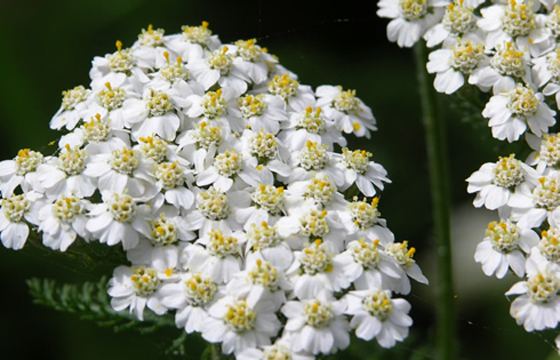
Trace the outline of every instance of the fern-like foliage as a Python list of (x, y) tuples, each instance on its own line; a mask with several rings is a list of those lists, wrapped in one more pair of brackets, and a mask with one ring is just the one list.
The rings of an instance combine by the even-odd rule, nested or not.
[[(103, 277), (97, 282), (86, 282), (82, 284), (57, 284), (55, 280), (34, 278), (27, 281), (30, 292), (34, 299), (34, 303), (52, 308), (58, 311), (76, 314), (82, 319), (93, 321), (103, 327), (112, 327), (116, 332), (133, 329), (143, 334), (154, 332), (165, 327), (175, 327), (173, 316), (158, 316), (149, 312), (145, 313), (144, 321), (140, 321), (132, 314), (126, 311), (118, 312), (111, 307), (110, 298), (107, 294), (108, 281), (107, 277)], [(177, 339), (171, 339), (166, 347), (165, 353), (170, 356), (185, 355), (184, 346), (187, 335), (184, 331), (178, 331)]]

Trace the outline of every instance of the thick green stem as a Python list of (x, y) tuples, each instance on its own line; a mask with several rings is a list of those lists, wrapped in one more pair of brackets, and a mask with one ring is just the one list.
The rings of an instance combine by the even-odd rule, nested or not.
[(452, 260), (450, 226), (450, 201), (448, 157), (444, 119), (439, 116), (436, 101), (436, 95), (431, 79), (426, 70), (427, 50), (424, 42), (420, 41), (415, 46), (415, 52), (422, 112), (426, 135), (426, 142), (430, 176), (430, 185), (434, 226), (436, 240), (437, 274), (437, 351), (439, 360), (449, 360), (456, 359), (455, 339), (456, 335), (453, 290)]

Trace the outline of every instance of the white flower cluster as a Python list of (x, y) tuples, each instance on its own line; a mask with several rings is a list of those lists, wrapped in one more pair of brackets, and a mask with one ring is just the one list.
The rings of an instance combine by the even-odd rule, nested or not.
[(14, 159), (0, 162), (0, 188), (1, 196), (0, 237), (5, 248), (22, 249), (31, 229), (41, 232), (43, 245), (64, 252), (77, 238), (123, 247), (130, 264), (116, 267), (108, 290), (114, 310), (129, 310), (141, 321), (147, 308), (158, 315), (173, 314), (177, 327), (189, 333), (198, 332), (210, 343), (220, 343), (224, 354), (233, 354), (239, 359), (312, 359), (315, 355), (332, 353), (349, 345), (351, 328), (360, 339), (375, 339), (385, 348), (405, 339), (412, 323), (409, 302), (391, 295), (410, 293), (410, 277), (422, 283), (428, 282), (413, 259), (415, 250), (405, 242), (396, 242), (378, 208), (378, 193), (389, 180), (384, 167), (372, 161), (369, 151), (348, 149), (344, 134), (369, 137), (376, 124), (370, 109), (352, 91), (333, 86), (320, 86), (314, 91), (278, 63), (277, 59), (251, 39), (222, 44), (204, 22), (201, 26), (185, 26), (182, 33), (167, 36), (162, 29), (146, 28), (129, 49), (117, 41), (117, 52), (93, 59), (90, 87), (79, 86), (64, 92), (61, 108), (52, 118), (50, 128), (65, 131), (55, 155), (49, 156), (25, 148)]
[(434, 88), (441, 93), (452, 94), (468, 83), (490, 96), (482, 112), (495, 139), (517, 142), (522, 136), (533, 153), (526, 159), (517, 159), (514, 154), (483, 165), (467, 179), (469, 193), (475, 193), (474, 206), (497, 211), (499, 219), (489, 224), (484, 239), (477, 247), (475, 258), (486, 275), (502, 278), (510, 271), (521, 279), (505, 295), (519, 295), (511, 304), (511, 316), (528, 331), (556, 328), (560, 320), (560, 134), (552, 132), (552, 128), (556, 123), (554, 108), (560, 109), (560, 4), (557, 0), (523, 1), (511, 0), (501, 1), (457, 0), (453, 2), (433, 0), (380, 0), (378, 16), (391, 18), (387, 31), (389, 39), (402, 47), (410, 47), (423, 36), (428, 48), (436, 48), (428, 55), (427, 72), (435, 74)]

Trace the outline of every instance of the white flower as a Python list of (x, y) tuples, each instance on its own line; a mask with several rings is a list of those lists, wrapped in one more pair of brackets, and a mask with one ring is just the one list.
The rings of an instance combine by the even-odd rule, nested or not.
[(310, 106), (315, 106), (315, 96), (311, 87), (310, 86), (301, 84), (295, 79), (293, 74), (287, 73), (280, 75), (275, 75), (265, 88), (261, 89), (262, 88), (255, 89), (256, 94), (257, 93), (268, 91), (268, 93), (275, 95), (282, 99), (285, 103), (286, 109), (289, 110), (298, 112), (303, 110)]
[(238, 103), (239, 109), (243, 118), (246, 119), (248, 125), (254, 132), (262, 131), (276, 135), (279, 132), (281, 124), (288, 119), (288, 115), (284, 108), (284, 103), (281, 98), (265, 93), (254, 95), (249, 94), (239, 98)]
[(390, 291), (379, 288), (370, 290), (354, 291), (349, 292), (345, 297), (348, 307), (345, 313), (353, 316), (352, 317), (350, 324), (355, 330), (356, 336), (364, 340), (369, 341), (375, 338), (380, 345), (385, 348), (393, 347), (396, 343), (404, 340), (408, 335), (409, 328), (412, 324), (412, 319), (408, 316), (411, 306), (405, 299), (392, 299)]
[(277, 339), (274, 344), (265, 346), (261, 349), (253, 348), (248, 349), (236, 355), (236, 359), (241, 360), (270, 360), (281, 359), (304, 360), (315, 360), (314, 356), (308, 353), (302, 351), (296, 352), (290, 348), (291, 341), (290, 336), (284, 335)]
[(0, 162), (0, 191), (3, 197), (10, 197), (18, 186), (25, 192), (35, 189), (40, 191), (40, 184), (37, 172), (36, 171), (40, 165), (44, 160), (43, 154), (29, 149), (21, 149), (13, 160), (5, 160)]
[(449, 4), (446, 9), (441, 22), (427, 30), (423, 37), (426, 41), (426, 46), (433, 47), (443, 42), (444, 44), (447, 40), (456, 38), (458, 36), (464, 36), (474, 32), (479, 32), (476, 23), (478, 18), (473, 12), (474, 6), (462, 0), (454, 0), (453, 3)]
[(381, 17), (392, 19), (389, 23), (387, 29), (387, 37), (392, 42), (397, 42), (398, 46), (403, 47), (412, 47), (425, 33), (430, 28), (440, 21), (443, 15), (444, 11), (443, 7), (448, 5), (449, 1), (433, 0), (401, 0), (397, 1), (391, 0), (379, 0), (378, 5), (379, 9), (376, 14)]
[(369, 197), (373, 197), (377, 192), (376, 188), (383, 191), (384, 186), (384, 182), (390, 183), (391, 181), (387, 176), (387, 172), (382, 165), (378, 164), (368, 159), (373, 155), (369, 152), (364, 150), (357, 150), (351, 151), (347, 148), (342, 148), (342, 161), (339, 163), (341, 168), (344, 168), (345, 185), (338, 189), (342, 191), (355, 184), (364, 196)]
[(222, 352), (225, 354), (237, 354), (247, 349), (262, 346), (270, 345), (270, 339), (276, 336), (281, 327), (281, 323), (274, 312), (276, 311), (275, 306), (273, 302), (262, 298), (257, 301), (250, 297), (246, 299), (239, 297), (229, 295), (220, 299), (209, 308), (208, 312), (210, 316), (204, 325), (202, 332), (202, 337), (210, 343), (222, 343)]
[(488, 126), (492, 128), (492, 133), (494, 137), (500, 140), (506, 139), (510, 142), (517, 141), (522, 134), (526, 131), (527, 125), (534, 135), (540, 136), (556, 123), (555, 118), (555, 111), (551, 110), (545, 102), (542, 94), (522, 85), (513, 86), (506, 84), (503, 89), (495, 89), (496, 95), (492, 96), (486, 106), (482, 113), (484, 117), (489, 119)]
[(533, 188), (538, 182), (538, 175), (532, 167), (515, 158), (514, 153), (507, 157), (502, 157), (495, 163), (486, 163), (482, 165), (480, 169), (465, 180), (469, 183), (467, 189), (468, 193), (477, 193), (476, 197), (473, 202), (475, 207), (479, 207), (484, 206), (488, 209), (495, 210), (507, 205), (512, 195), (518, 191), (518, 189)]
[(558, 294), (560, 290), (560, 270), (557, 265), (548, 263), (536, 263), (529, 259), (526, 264), (527, 270), (527, 280), (518, 282), (515, 284), (506, 292), (506, 296), (515, 295), (520, 295), (511, 302), (510, 315), (515, 318), (518, 325), (522, 325), (526, 331), (531, 332), (535, 330), (539, 331), (548, 328), (555, 328), (560, 320), (560, 298)]
[(43, 196), (37, 192), (29, 192), (23, 194), (15, 195), (5, 198), (0, 201), (0, 237), (3, 245), (7, 248), (15, 250), (22, 249), (29, 235), (29, 224), (38, 225), (38, 210), (44, 205), (40, 200)]
[(81, 85), (62, 92), (63, 97), (61, 106), (53, 117), (50, 122), (50, 127), (57, 130), (64, 127), (68, 130), (72, 130), (83, 117), (91, 101), (90, 94), (91, 90), (85, 88), (85, 87)]
[(284, 328), (284, 334), (290, 335), (292, 351), (304, 351), (315, 355), (322, 354), (330, 354), (347, 347), (350, 343), (350, 338), (349, 334), (350, 328), (348, 322), (343, 314), (346, 310), (347, 305), (344, 299), (336, 300), (328, 290), (323, 290), (314, 298), (301, 301), (289, 301), (282, 307), (281, 312), (287, 317), (287, 322)]
[(134, 313), (139, 320), (143, 321), (144, 315), (144, 310), (146, 306), (156, 314), (161, 315), (167, 312), (167, 308), (162, 304), (156, 294), (161, 284), (160, 275), (156, 270), (142, 266), (137, 267), (119, 266), (113, 270), (113, 277), (110, 279), (108, 293), (111, 298), (111, 306), (116, 311), (121, 311), (129, 307), (130, 313)]
[(525, 273), (525, 258), (523, 253), (529, 253), (532, 247), (538, 243), (538, 235), (532, 229), (521, 228), (511, 220), (497, 222), (494, 221), (489, 224), (482, 242), (478, 244), (474, 257), (475, 261), (482, 264), (482, 269), (486, 276), (491, 276), (494, 274), (499, 279), (503, 278), (507, 273), (510, 268), (519, 277), (523, 277)]
[(381, 218), (381, 214), (378, 208), (379, 198), (375, 197), (368, 201), (367, 199), (359, 200), (356, 196), (352, 201), (347, 203), (344, 208), (338, 211), (341, 223), (345, 225), (349, 233), (357, 237), (363, 237), (367, 239), (379, 240), (382, 246), (386, 246), (394, 241), (394, 235), (386, 226), (386, 220)]

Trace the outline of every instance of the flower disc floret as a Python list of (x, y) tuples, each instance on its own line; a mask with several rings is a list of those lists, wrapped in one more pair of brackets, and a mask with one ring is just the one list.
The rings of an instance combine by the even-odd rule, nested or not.
[(34, 172), (37, 168), (43, 161), (43, 155), (39, 152), (33, 151), (29, 149), (21, 149), (18, 153), (15, 159), (16, 171), (16, 175), (22, 176), (28, 174), (26, 173)]
[(268, 105), (263, 100), (264, 96), (262, 93), (257, 95), (246, 95), (239, 98), (238, 103), (243, 117), (247, 119), (256, 116), (261, 116), (268, 107)]
[(240, 171), (241, 163), (241, 157), (235, 150), (231, 149), (217, 155), (214, 161), (214, 165), (220, 175), (227, 177), (230, 177), (236, 174)]
[(556, 263), (560, 261), (560, 229), (556, 228), (552, 228), (541, 233), (541, 239), (537, 245), (537, 246), (541, 253), (545, 256), (548, 261)]
[(332, 258), (332, 254), (330, 254), (325, 246), (321, 246), (322, 242), (319, 238), (312, 243), (307, 245), (302, 251), (299, 259), (300, 265), (300, 269), (306, 274), (311, 275), (315, 275), (319, 273), (330, 273), (333, 269)]
[(31, 202), (26, 198), (25, 194), (18, 194), (2, 200), (0, 203), (5, 216), (10, 222), (15, 223), (20, 222), (24, 220), (24, 216), (31, 208)]
[(475, 27), (476, 23), (476, 18), (470, 8), (464, 6), (464, 1), (460, 0), (449, 5), (446, 10), (442, 20), (442, 23), (445, 29), (454, 34), (464, 34), (470, 31)]
[(539, 155), (539, 159), (543, 161), (546, 165), (554, 168), (558, 168), (560, 164), (560, 134), (553, 135), (543, 134), (544, 139), (541, 144)]
[(402, 15), (405, 19), (410, 21), (423, 18), (428, 13), (429, 9), (429, 0), (400, 0), (398, 4), (399, 5), (399, 9)]
[(267, 222), (263, 222), (259, 225), (253, 223), (251, 227), (247, 233), (247, 237), (249, 242), (254, 250), (273, 247), (280, 243), (281, 243), (282, 239), (279, 235), (277, 229), (273, 226), (269, 226)]
[(63, 95), (62, 102), (62, 106), (64, 110), (70, 111), (74, 110), (76, 106), (80, 103), (86, 101), (90, 93), (90, 90), (87, 90), (84, 86), (80, 85), (75, 87), (72, 89), (63, 91), (62, 94)]
[(326, 124), (324, 120), (321, 116), (321, 108), (317, 107), (314, 112), (312, 107), (307, 107), (303, 113), (297, 119), (297, 123), (296, 128), (305, 130), (310, 133), (315, 134), (322, 134), (326, 128)]
[(520, 160), (516, 159), (514, 154), (512, 154), (508, 157), (500, 157), (496, 164), (496, 167), (493, 169), (494, 177), (493, 181), (495, 185), (503, 187), (508, 189), (512, 189), (524, 181), (524, 172), (522, 167), (522, 163)]
[(209, 119), (214, 119), (227, 114), (227, 108), (228, 104), (226, 100), (222, 95), (222, 91), (223, 90), (219, 89), (215, 91), (210, 91), (206, 93), (203, 97), (201, 104), (203, 111), (204, 116)]
[(455, 69), (465, 74), (469, 74), (477, 67), (480, 62), (485, 56), (484, 52), (484, 48), (481, 44), (476, 44), (468, 40), (460, 40), (456, 45), (451, 48), (453, 51), (453, 55), (451, 59), (451, 66)]
[(85, 170), (87, 153), (85, 149), (76, 148), (72, 149), (66, 144), (66, 151), (60, 152), (59, 155), (59, 167), (69, 176), (81, 174), (84, 169)]
[(376, 197), (371, 200), (371, 204), (365, 200), (359, 200), (356, 198), (350, 203), (348, 205), (348, 209), (349, 209), (354, 223), (359, 229), (363, 231), (377, 224), (379, 219), (380, 213), (378, 209), (378, 205), (379, 199)]
[(328, 147), (326, 144), (321, 144), (308, 140), (305, 145), (298, 154), (299, 166), (307, 170), (318, 170), (324, 168), (328, 164), (329, 160), (329, 156), (327, 151)]
[(202, 306), (212, 301), (217, 290), (217, 285), (213, 282), (212, 282), (211, 278), (202, 276), (200, 273), (193, 273), (191, 277), (184, 282), (185, 288), (185, 294), (188, 301), (191, 306)]
[(288, 73), (282, 75), (276, 75), (273, 79), (268, 85), (268, 90), (271, 94), (276, 95), (280, 97), (286, 101), (291, 97), (298, 95), (299, 82), (290, 78)]
[(340, 86), (339, 87), (341, 91), (334, 97), (332, 105), (337, 110), (343, 112), (347, 114), (356, 112), (360, 110), (361, 101), (356, 98), (356, 90), (349, 89), (343, 92)]
[(233, 56), (227, 52), (229, 50), (227, 46), (225, 46), (222, 48), (214, 51), (205, 59), (210, 69), (218, 71), (222, 75), (227, 75), (229, 72), (233, 64)]
[(540, 101), (535, 95), (533, 90), (524, 86), (519, 85), (508, 93), (510, 102), (509, 101), (508, 107), (513, 114), (517, 116), (527, 118), (532, 116), (536, 114)]
[(363, 308), (368, 311), (371, 316), (375, 317), (381, 321), (386, 320), (393, 311), (393, 305), (390, 293), (389, 291), (381, 291), (377, 292), (374, 292), (367, 295), (362, 299)]
[(229, 211), (229, 204), (228, 199), (226, 194), (220, 193), (214, 188), (212, 186), (209, 190), (201, 192), (197, 196), (197, 208), (207, 219), (214, 220), (222, 220), (228, 217)]
[(145, 100), (146, 108), (149, 113), (149, 117), (155, 117), (164, 115), (168, 112), (172, 110), (172, 106), (169, 100), (169, 96), (161, 90), (156, 90), (150, 89), (150, 91), (144, 100)]
[(270, 291), (274, 291), (278, 290), (279, 274), (275, 267), (268, 262), (262, 262), (262, 260), (258, 259), (255, 266), (249, 271), (247, 277), (251, 284), (261, 286), (270, 290)]
[(115, 193), (109, 201), (108, 206), (108, 210), (112, 216), (114, 220), (123, 223), (127, 223), (132, 221), (136, 217), (137, 206), (133, 199), (131, 195), (125, 194), (119, 194)]
[(518, 51), (513, 48), (513, 44), (509, 42), (502, 46), (498, 46), (496, 54), (490, 59), (490, 64), (501, 76), (510, 76), (514, 78), (523, 78), (526, 71), (526, 63), (524, 51)]
[(159, 163), (166, 159), (167, 155), (167, 149), (168, 143), (158, 137), (149, 136), (147, 137), (140, 137), (138, 140), (140, 153), (141, 152), (146, 158), (154, 160), (157, 163)]
[(98, 143), (104, 141), (109, 137), (111, 130), (108, 123), (101, 120), (100, 114), (96, 114), (95, 116), (91, 118), (89, 122), (84, 123), (82, 127), (85, 141), (87, 143)]
[(560, 188), (557, 183), (557, 178), (550, 178), (540, 177), (539, 182), (533, 191), (533, 200), (538, 207), (543, 208), (550, 211), (556, 209), (560, 204)]
[(124, 73), (128, 75), (130, 74), (135, 65), (135, 61), (134, 57), (130, 53), (130, 49), (122, 49), (122, 42), (117, 40), (116, 45), (118, 51), (108, 57), (109, 64), (110, 68), (113, 72), (120, 73)]
[(355, 262), (359, 264), (365, 269), (370, 269), (375, 267), (379, 260), (379, 254), (378, 249), (379, 239), (372, 242), (368, 241), (361, 237), (358, 241), (350, 243), (349, 249), (353, 258)]
[(100, 91), (96, 94), (98, 100), (103, 107), (109, 111), (120, 108), (127, 96), (126, 92), (123, 88), (119, 87), (113, 88), (109, 82), (105, 83), (105, 88)]
[(212, 255), (220, 258), (224, 258), (230, 255), (234, 255), (239, 254), (240, 246), (238, 239), (232, 236), (225, 236), (220, 229), (211, 229), (208, 235), (208, 241), (206, 245), (207, 251)]
[(327, 327), (334, 320), (334, 316), (331, 305), (327, 303), (322, 303), (319, 299), (314, 299), (305, 301), (304, 306), (304, 320), (306, 324), (312, 327), (317, 329)]
[(502, 28), (505, 33), (514, 38), (520, 36), (528, 36), (531, 31), (536, 28), (535, 19), (536, 15), (527, 4), (518, 2), (514, 0), (510, 0), (509, 4), (504, 7), (504, 14), (502, 18)]
[(369, 164), (369, 158), (373, 155), (365, 150), (357, 150), (351, 151), (346, 147), (342, 149), (343, 155), (343, 160), (345, 165), (350, 169), (356, 171), (356, 173), (361, 174), (365, 173)]
[(113, 150), (111, 153), (112, 156), (110, 162), (112, 169), (121, 174), (130, 175), (138, 168), (140, 161), (136, 151), (129, 148), (125, 147), (121, 150)]
[(514, 223), (510, 221), (505, 222), (503, 221), (498, 222), (494, 221), (489, 223), (488, 227), (485, 232), (485, 235), (490, 241), (495, 251), (508, 253), (518, 249), (518, 245), (521, 234), (520, 228)]
[(86, 211), (83, 203), (81, 199), (77, 197), (72, 196), (68, 196), (62, 195), (61, 198), (55, 201), (52, 207), (54, 217), (65, 223), (72, 223), (77, 216), (85, 214)]
[(408, 247), (408, 241), (404, 241), (402, 242), (398, 242), (390, 243), (385, 246), (385, 253), (397, 260), (400, 265), (404, 267), (407, 267), (415, 263), (413, 257), (416, 251), (415, 247)]
[(178, 187), (184, 184), (185, 180), (185, 168), (179, 165), (177, 161), (173, 162), (167, 162), (159, 164), (157, 166), (155, 173), (156, 178), (160, 181), (164, 188), (169, 189)]
[(140, 34), (138, 36), (138, 45), (143, 46), (157, 47), (163, 45), (163, 38), (165, 33), (164, 29), (153, 29), (153, 25), (151, 23), (147, 29), (142, 29)]
[(538, 273), (533, 276), (528, 278), (527, 283), (527, 294), (531, 299), (535, 303), (547, 303), (556, 298), (560, 291), (560, 281), (554, 274), (547, 271), (546, 273)]
[(249, 150), (251, 154), (257, 158), (259, 163), (263, 164), (276, 157), (278, 153), (278, 146), (276, 138), (272, 133), (264, 132), (266, 131), (262, 130), (253, 135), (249, 140)]
[(227, 305), (227, 311), (224, 317), (225, 323), (234, 331), (240, 333), (253, 329), (256, 323), (257, 316), (255, 312), (251, 310), (249, 306), (246, 301), (242, 300), (237, 300), (232, 303)]
[(313, 210), (300, 218), (300, 221), (302, 229), (299, 234), (315, 238), (322, 238), (329, 233), (329, 227), (328, 223), (326, 219), (327, 214), (328, 214), (326, 210), (321, 211), (317, 211)]
[(263, 350), (261, 357), (262, 360), (292, 360), (292, 356), (290, 350), (285, 346), (281, 344), (275, 344), (268, 346)]
[(202, 121), (200, 124), (196, 124), (194, 129), (191, 135), (195, 142), (198, 147), (201, 148), (208, 149), (212, 145), (219, 145), (223, 139), (221, 133), (221, 127), (217, 125), (215, 126), (210, 125), (206, 122)]
[(331, 202), (337, 190), (336, 186), (330, 181), (328, 176), (321, 177), (323, 178), (314, 177), (310, 180), (309, 184), (306, 189), (305, 196), (313, 199), (324, 206)]
[(261, 184), (251, 193), (250, 197), (254, 204), (258, 207), (266, 210), (269, 214), (274, 215), (280, 214), (282, 212), (284, 205), (284, 187), (276, 187), (272, 185), (267, 185)]
[(150, 295), (156, 292), (157, 288), (160, 283), (158, 276), (157, 270), (142, 266), (137, 269), (132, 268), (133, 272), (130, 278), (132, 282), (136, 292), (137, 296), (145, 297)]
[(200, 26), (182, 26), (181, 29), (186, 40), (199, 45), (206, 46), (210, 43), (210, 40), (212, 35), (212, 31), (208, 27), (209, 23), (204, 20)]
[(246, 61), (253, 62), (257, 62), (261, 57), (263, 49), (256, 44), (256, 39), (250, 39), (248, 40), (238, 40), (233, 44), (237, 46), (237, 55), (244, 59)]
[(169, 54), (166, 50), (163, 54), (166, 59), (166, 63), (159, 70), (159, 75), (168, 81), (172, 83), (178, 80), (188, 81), (191, 76), (187, 69), (182, 62), (182, 57), (177, 57), (176, 62), (169, 62)]
[(178, 241), (177, 236), (177, 225), (172, 221), (164, 217), (163, 213), (160, 218), (154, 219), (149, 221), (150, 231), (150, 239), (152, 243), (157, 246), (166, 246), (175, 244)]

